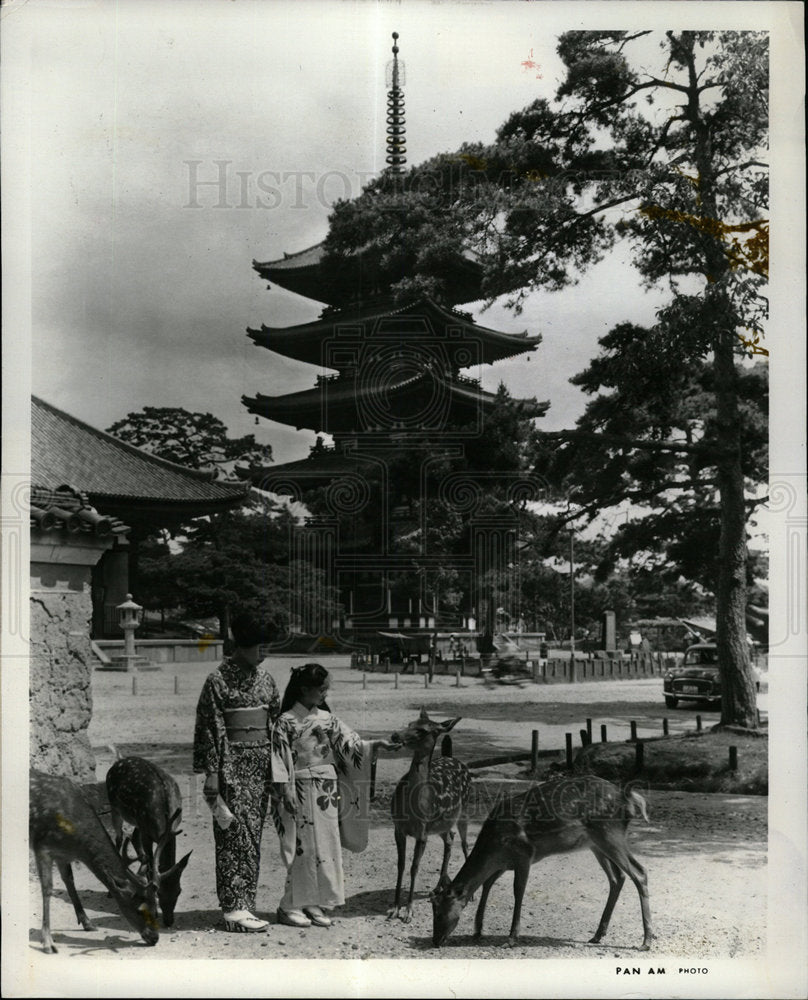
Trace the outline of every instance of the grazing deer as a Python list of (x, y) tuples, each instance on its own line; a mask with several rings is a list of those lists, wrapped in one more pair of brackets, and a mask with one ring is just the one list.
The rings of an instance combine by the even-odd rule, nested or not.
[(549, 855), (590, 848), (605, 872), (609, 883), (608, 898), (597, 930), (590, 943), (599, 943), (607, 930), (612, 913), (627, 874), (639, 892), (644, 932), (642, 950), (648, 950), (653, 937), (646, 872), (628, 849), (626, 833), (630, 819), (640, 815), (647, 821), (646, 802), (636, 791), (620, 788), (605, 780), (592, 776), (562, 778), (533, 786), (522, 794), (504, 797), (495, 805), (480, 831), (470, 856), (451, 884), (440, 887), (430, 895), (433, 908), (433, 944), (440, 947), (457, 925), (461, 912), (479, 885), (483, 888), (475, 919), (474, 938), (481, 938), (486, 904), (491, 887), (506, 870), (514, 870), (514, 908), (508, 943), (512, 947), (519, 937), (522, 900), (532, 864)]
[(176, 862), (176, 843), (182, 812), (181, 793), (175, 779), (161, 768), (144, 758), (132, 756), (117, 760), (106, 774), (106, 785), (117, 846), (120, 851), (123, 841), (123, 821), (135, 827), (132, 836), (132, 843), (142, 860), (149, 882), (155, 887), (164, 926), (173, 926), (176, 903), (181, 892), (181, 877), (192, 852), (188, 852), (180, 861)]
[(132, 873), (118, 852), (102, 822), (77, 785), (69, 779), (31, 770), (29, 780), (29, 842), (35, 856), (42, 893), (43, 914), (42, 927), (42, 943), (46, 953), (57, 953), (51, 934), (49, 908), (52, 885), (52, 861), (56, 862), (74, 908), (78, 922), (86, 932), (96, 929), (85, 913), (74, 883), (71, 862), (80, 860), (104, 884), (115, 899), (123, 916), (150, 946), (160, 939), (156, 920), (148, 905), (149, 889), (147, 882)]
[[(392, 797), (391, 806), (398, 860), (397, 882), (394, 905), (388, 912), (388, 919), (397, 916), (407, 923), (411, 920), (415, 881), (428, 836), (440, 835), (444, 842), (443, 861), (438, 886), (448, 882), (447, 872), (455, 826), (459, 832), (464, 856), (469, 857), (467, 841), (467, 809), (471, 783), (470, 772), (464, 764), (451, 757), (441, 757), (432, 764), (432, 755), (438, 736), (451, 730), (461, 719), (455, 718), (438, 723), (431, 720), (423, 709), (417, 720), (410, 723), (406, 729), (392, 735), (390, 740), (414, 751), (409, 771), (400, 781)], [(406, 855), (406, 840), (408, 836), (415, 839), (411, 870), (411, 881), (407, 905), (400, 909), (400, 898)]]

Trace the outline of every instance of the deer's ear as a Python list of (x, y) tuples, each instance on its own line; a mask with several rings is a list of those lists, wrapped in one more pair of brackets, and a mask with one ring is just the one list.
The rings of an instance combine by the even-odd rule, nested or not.
[(184, 870), (187, 865), (192, 852), (190, 850), (184, 857), (168, 870), (162, 873), (162, 878), (165, 879), (170, 876), (175, 875), (179, 876)]
[(441, 728), (448, 732), (449, 730), (453, 729), (456, 724), (461, 721), (462, 717), (456, 717), (458, 718), (450, 719), (446, 720), (440, 723)]

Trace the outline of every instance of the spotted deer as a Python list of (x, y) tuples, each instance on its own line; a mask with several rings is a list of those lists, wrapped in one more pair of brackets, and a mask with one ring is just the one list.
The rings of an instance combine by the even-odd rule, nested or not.
[(181, 877), (192, 852), (188, 852), (180, 861), (176, 862), (176, 843), (182, 812), (182, 804), (180, 790), (175, 779), (160, 767), (141, 757), (132, 756), (118, 759), (106, 774), (106, 786), (116, 838), (116, 844), (120, 851), (123, 841), (123, 822), (133, 825), (132, 844), (142, 859), (149, 882), (155, 887), (164, 926), (173, 926), (176, 904), (181, 892)]
[[(468, 857), (467, 832), (467, 810), (471, 784), (470, 772), (464, 764), (451, 757), (441, 757), (432, 763), (433, 752), (438, 736), (451, 730), (461, 719), (456, 717), (437, 724), (422, 710), (418, 718), (405, 729), (391, 735), (390, 740), (412, 750), (411, 767), (396, 788), (391, 801), (391, 809), (397, 853), (397, 881), (393, 908), (388, 911), (388, 918), (399, 917), (406, 923), (411, 921), (415, 880), (429, 835), (440, 835), (444, 843), (443, 861), (438, 886), (448, 881), (448, 867), (455, 826), (459, 832), (464, 857)], [(400, 907), (401, 890), (406, 857), (406, 837), (415, 839), (408, 901), (405, 907)]]
[(535, 785), (523, 793), (504, 797), (494, 806), (480, 831), (471, 854), (453, 881), (436, 889), (430, 896), (433, 908), (433, 944), (440, 947), (456, 927), (463, 909), (478, 887), (483, 886), (474, 924), (474, 937), (480, 939), (488, 896), (493, 885), (505, 871), (514, 870), (514, 907), (508, 943), (512, 947), (519, 937), (522, 902), (531, 866), (546, 856), (590, 848), (606, 874), (609, 885), (608, 896), (598, 928), (590, 943), (599, 943), (607, 931), (611, 916), (627, 875), (634, 883), (639, 893), (644, 934), (641, 950), (648, 950), (653, 939), (646, 871), (628, 849), (627, 830), (630, 819), (640, 816), (647, 821), (646, 805), (642, 796), (634, 790), (622, 788), (596, 776), (571, 776)]
[(71, 862), (80, 861), (104, 884), (116, 901), (123, 916), (149, 946), (156, 944), (159, 938), (156, 920), (148, 904), (150, 893), (147, 881), (129, 870), (99, 817), (85, 797), (79, 786), (67, 778), (31, 770), (29, 778), (29, 844), (35, 856), (42, 893), (42, 942), (45, 953), (56, 953), (50, 929), (50, 898), (52, 890), (52, 864), (55, 860), (80, 924), (86, 932), (96, 929), (85, 913), (74, 883)]

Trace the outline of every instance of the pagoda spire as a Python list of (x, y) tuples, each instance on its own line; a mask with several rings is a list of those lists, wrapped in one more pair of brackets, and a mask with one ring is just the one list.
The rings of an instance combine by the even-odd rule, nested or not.
[(405, 82), (403, 60), (400, 64), (398, 58), (399, 48), (397, 42), (399, 36), (397, 32), (393, 32), (392, 62), (388, 64), (387, 83), (389, 88), (387, 96), (387, 161), (389, 174), (403, 174), (406, 161), (406, 135), (404, 109), (404, 96), (402, 87)]

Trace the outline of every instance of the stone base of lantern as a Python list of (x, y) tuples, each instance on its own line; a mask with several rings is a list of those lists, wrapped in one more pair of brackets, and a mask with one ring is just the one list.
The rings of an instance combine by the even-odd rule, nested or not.
[(122, 655), (111, 656), (108, 663), (95, 668), (100, 671), (112, 671), (125, 672), (151, 670), (158, 670), (162, 669), (162, 665), (153, 663), (148, 658), (141, 655)]

